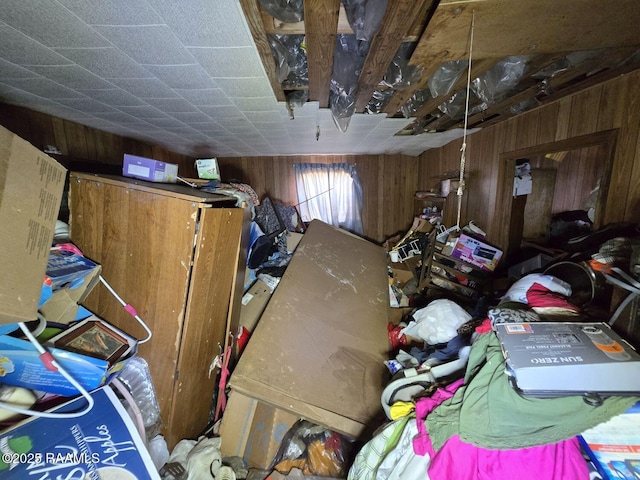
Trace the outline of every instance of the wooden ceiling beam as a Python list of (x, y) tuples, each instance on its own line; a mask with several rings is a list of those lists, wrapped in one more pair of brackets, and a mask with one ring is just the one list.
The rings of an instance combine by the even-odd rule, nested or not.
[(257, 0), (239, 0), (243, 11), (264, 67), (272, 89), (278, 101), (285, 101), (285, 95), (279, 82), (274, 58), (265, 30)]
[(374, 91), (384, 76), (390, 64), (394, 58), (403, 40), (407, 35), (415, 19), (424, 8), (428, 1), (430, 6), (433, 0), (395, 0), (387, 3), (387, 8), (380, 26), (373, 39), (358, 81), (356, 92), (356, 112), (363, 112), (371, 98)]
[(319, 101), (319, 108), (327, 108), (329, 103), (330, 81), (332, 73), (340, 8), (341, 0), (304, 0), (305, 13), (304, 18), (307, 52), (308, 74), (309, 80), (309, 98), (313, 101)]

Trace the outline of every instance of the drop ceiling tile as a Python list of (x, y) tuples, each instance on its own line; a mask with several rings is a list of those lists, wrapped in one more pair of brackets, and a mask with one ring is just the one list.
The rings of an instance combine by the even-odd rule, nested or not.
[(174, 113), (197, 112), (198, 110), (196, 107), (182, 98), (150, 98), (146, 100), (149, 104), (154, 106), (160, 110), (169, 114)]
[(148, 1), (144, 0), (108, 1), (64, 0), (55, 0), (59, 3), (63, 5), (75, 15), (87, 23), (93, 25), (146, 25), (162, 23), (162, 20), (152, 7)]
[(113, 122), (115, 124), (124, 126), (127, 125), (132, 125), (136, 124), (141, 123), (140, 120), (134, 117), (123, 112), (117, 112), (109, 113), (97, 112), (95, 115), (96, 117)]
[(14, 64), (10, 62), (6, 61), (0, 59), (0, 79), (7, 80), (15, 79), (34, 78), (39, 78), (40, 76), (34, 72)]
[(201, 89), (205, 88), (209, 89), (216, 88), (216, 84), (202, 67), (196, 64), (190, 65), (145, 65), (146, 69), (164, 83), (171, 88), (180, 89)]
[(227, 95), (233, 99), (237, 98), (266, 97), (273, 96), (273, 92), (269, 83), (263, 78), (216, 78), (216, 83), (224, 90)]
[(74, 109), (85, 112), (90, 112), (94, 113), (103, 112), (115, 112), (119, 111), (110, 106), (103, 103), (90, 98), (86, 98), (64, 99), (58, 99), (57, 101), (62, 104)]
[(15, 64), (24, 66), (43, 65), (68, 65), (72, 63), (69, 60), (25, 35), (8, 26), (0, 26), (0, 56), (5, 60)]
[(73, 89), (112, 89), (113, 85), (88, 71), (77, 65), (65, 65), (63, 66), (31, 66), (30, 69), (60, 84)]
[(176, 126), (184, 126), (184, 124), (178, 120), (169, 116), (164, 117), (166, 118), (158, 118), (148, 119), (149, 123), (158, 127), (159, 128), (170, 128)]
[(236, 0), (189, 0), (178, 2), (174, 0), (149, 0), (153, 7), (163, 18), (165, 22), (176, 34), (185, 45), (203, 47), (220, 47), (249, 46), (253, 44), (246, 28), (242, 27), (245, 21), (241, 14), (239, 5)]
[(255, 112), (270, 112), (271, 118), (275, 120), (279, 115), (277, 108), (277, 103), (274, 97), (258, 97), (254, 98), (232, 98), (233, 101), (241, 111), (246, 112), (251, 115)]
[(110, 79), (111, 83), (121, 88), (142, 99), (178, 99), (178, 95), (161, 81), (155, 78), (139, 78), (137, 79)]
[(56, 48), (54, 51), (91, 72), (105, 79), (116, 78), (153, 78), (153, 75), (134, 61), (127, 55), (121, 51), (113, 47), (107, 47), (103, 48)]
[(138, 63), (146, 65), (189, 65), (195, 62), (193, 57), (166, 25), (138, 25), (136, 26), (95, 26), (96, 30)]
[(21, 90), (27, 91), (35, 95), (51, 99), (64, 98), (83, 98), (83, 95), (58, 83), (38, 75), (38, 78), (28, 78), (16, 79), (11, 82), (11, 85)]
[(247, 47), (219, 48), (199, 48), (189, 47), (188, 50), (207, 71), (211, 77), (216, 78), (233, 77), (231, 78), (244, 77), (259, 77), (264, 75), (264, 71), (261, 60), (252, 46)]
[(171, 115), (175, 118), (187, 124), (192, 125), (196, 122), (206, 122), (211, 119), (202, 112), (199, 111), (195, 112), (175, 112)]
[(119, 107), (119, 110), (137, 118), (145, 120), (154, 119), (162, 119), (167, 117), (167, 114), (154, 107), (150, 105), (142, 105), (138, 106), (123, 106)]
[(229, 118), (236, 117), (241, 117), (242, 113), (235, 105), (231, 104), (230, 105), (218, 106), (213, 107), (207, 106), (199, 106), (198, 108), (212, 119), (221, 121)]
[(145, 102), (132, 94), (122, 89), (116, 88), (105, 90), (78, 90), (78, 92), (99, 101), (115, 107), (124, 106), (137, 106), (144, 105)]
[(199, 108), (203, 107), (227, 105), (232, 105), (232, 101), (226, 96), (222, 89), (218, 88), (211, 88), (209, 89), (174, 89), (174, 92), (182, 97), (186, 100)]
[(92, 28), (66, 9), (60, 7), (56, 2), (46, 1), (1, 0), (0, 5), (0, 16), (6, 24), (20, 31), (45, 46), (52, 47), (93, 47), (108, 46), (108, 41), (97, 34)]

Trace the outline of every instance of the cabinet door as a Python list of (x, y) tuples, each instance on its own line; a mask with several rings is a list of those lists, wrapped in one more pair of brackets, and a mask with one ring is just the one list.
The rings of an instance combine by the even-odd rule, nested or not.
[(238, 277), (243, 278), (244, 274), (238, 275), (239, 270), (244, 271), (244, 255), (240, 255), (244, 210), (237, 208), (203, 208), (195, 246), (195, 256), (174, 388), (174, 399), (171, 412), (172, 428), (167, 441), (194, 437), (201, 433), (207, 425), (212, 405), (211, 401), (214, 390), (217, 370), (210, 368), (213, 360), (223, 349), (229, 332), (230, 306), (235, 281)]
[[(193, 258), (195, 236), (199, 210), (198, 204), (169, 196), (114, 185), (99, 181), (72, 178), (70, 185), (70, 221), (71, 239), (87, 257), (102, 265), (102, 274), (124, 301), (134, 307), (153, 332), (152, 340), (139, 346), (139, 353), (149, 364), (163, 419), (170, 429), (175, 374), (182, 340), (184, 318)], [(84, 303), (94, 313), (139, 339), (143, 339), (147, 333), (124, 309), (102, 284), (98, 284)]]

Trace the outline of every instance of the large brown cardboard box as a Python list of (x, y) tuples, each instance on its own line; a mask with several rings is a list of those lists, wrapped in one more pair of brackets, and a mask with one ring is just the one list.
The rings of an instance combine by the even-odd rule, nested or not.
[(5, 128), (0, 127), (0, 246), (0, 324), (7, 324), (35, 320), (56, 222), (65, 183), (66, 169), (52, 158)]
[(381, 247), (315, 219), (309, 226), (259, 321), (230, 378), (231, 390), (267, 403), (329, 429), (356, 439), (377, 426), (384, 415), (380, 400), (381, 394), (389, 379), (389, 373), (384, 363), (389, 357), (389, 341), (387, 335), (389, 301), (386, 253)]
[(232, 391), (224, 413), (220, 429), (221, 445), (220, 449), (223, 456), (233, 456), (242, 457), (249, 468), (269, 469), (274, 458), (286, 433), (298, 419), (297, 416), (268, 404)]

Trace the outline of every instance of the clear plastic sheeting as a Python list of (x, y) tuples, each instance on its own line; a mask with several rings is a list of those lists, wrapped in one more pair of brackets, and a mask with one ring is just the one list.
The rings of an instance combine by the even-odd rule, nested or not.
[(370, 42), (380, 26), (387, 7), (387, 0), (341, 0), (344, 6), (348, 21), (358, 40)]
[(429, 80), (428, 85), (430, 91), (433, 98), (449, 94), (455, 84), (466, 69), (468, 65), (468, 60), (458, 60), (444, 63), (441, 67), (439, 67)]
[(289, 35), (273, 34), (268, 36), (269, 41), (275, 61), (277, 77), (283, 88), (296, 88), (308, 85), (308, 67), (304, 35)]
[(410, 57), (415, 45), (411, 43), (402, 43), (395, 56), (388, 68), (379, 86), (389, 88), (396, 90), (401, 90), (407, 88), (420, 80), (424, 69), (420, 66), (416, 65), (409, 65)]
[[(466, 89), (463, 89), (453, 95), (450, 99), (439, 106), (439, 110), (453, 119), (457, 119), (464, 118), (464, 115), (466, 107)], [(470, 91), (469, 112), (469, 116), (485, 110), (489, 107), (485, 102), (481, 102), (473, 90)]]
[(283, 22), (288, 23), (294, 23), (302, 21), (304, 18), (304, 4), (303, 0), (259, 0), (261, 4), (270, 15)]
[(369, 102), (365, 108), (365, 113), (372, 114), (376, 114), (381, 113), (384, 108), (396, 91), (392, 89), (386, 89), (384, 90), (375, 90), (372, 95), (372, 97)]
[(472, 81), (471, 88), (477, 97), (488, 106), (492, 105), (505, 97), (507, 93), (516, 87), (526, 72), (527, 67), (527, 63), (530, 57), (526, 56), (510, 56), (498, 62), (490, 69), (483, 74)]
[(339, 34), (336, 39), (336, 47), (334, 55), (334, 60), (332, 77), (330, 83), (330, 97), (329, 101), (333, 119), (335, 124), (341, 132), (346, 133), (351, 117), (355, 111), (355, 91), (357, 87), (357, 83), (365, 58), (361, 53), (359, 43), (354, 35)]
[(433, 99), (433, 98), (429, 89), (418, 89), (414, 94), (400, 109), (402, 115), (406, 118), (413, 116), (417, 111), (424, 103)]

